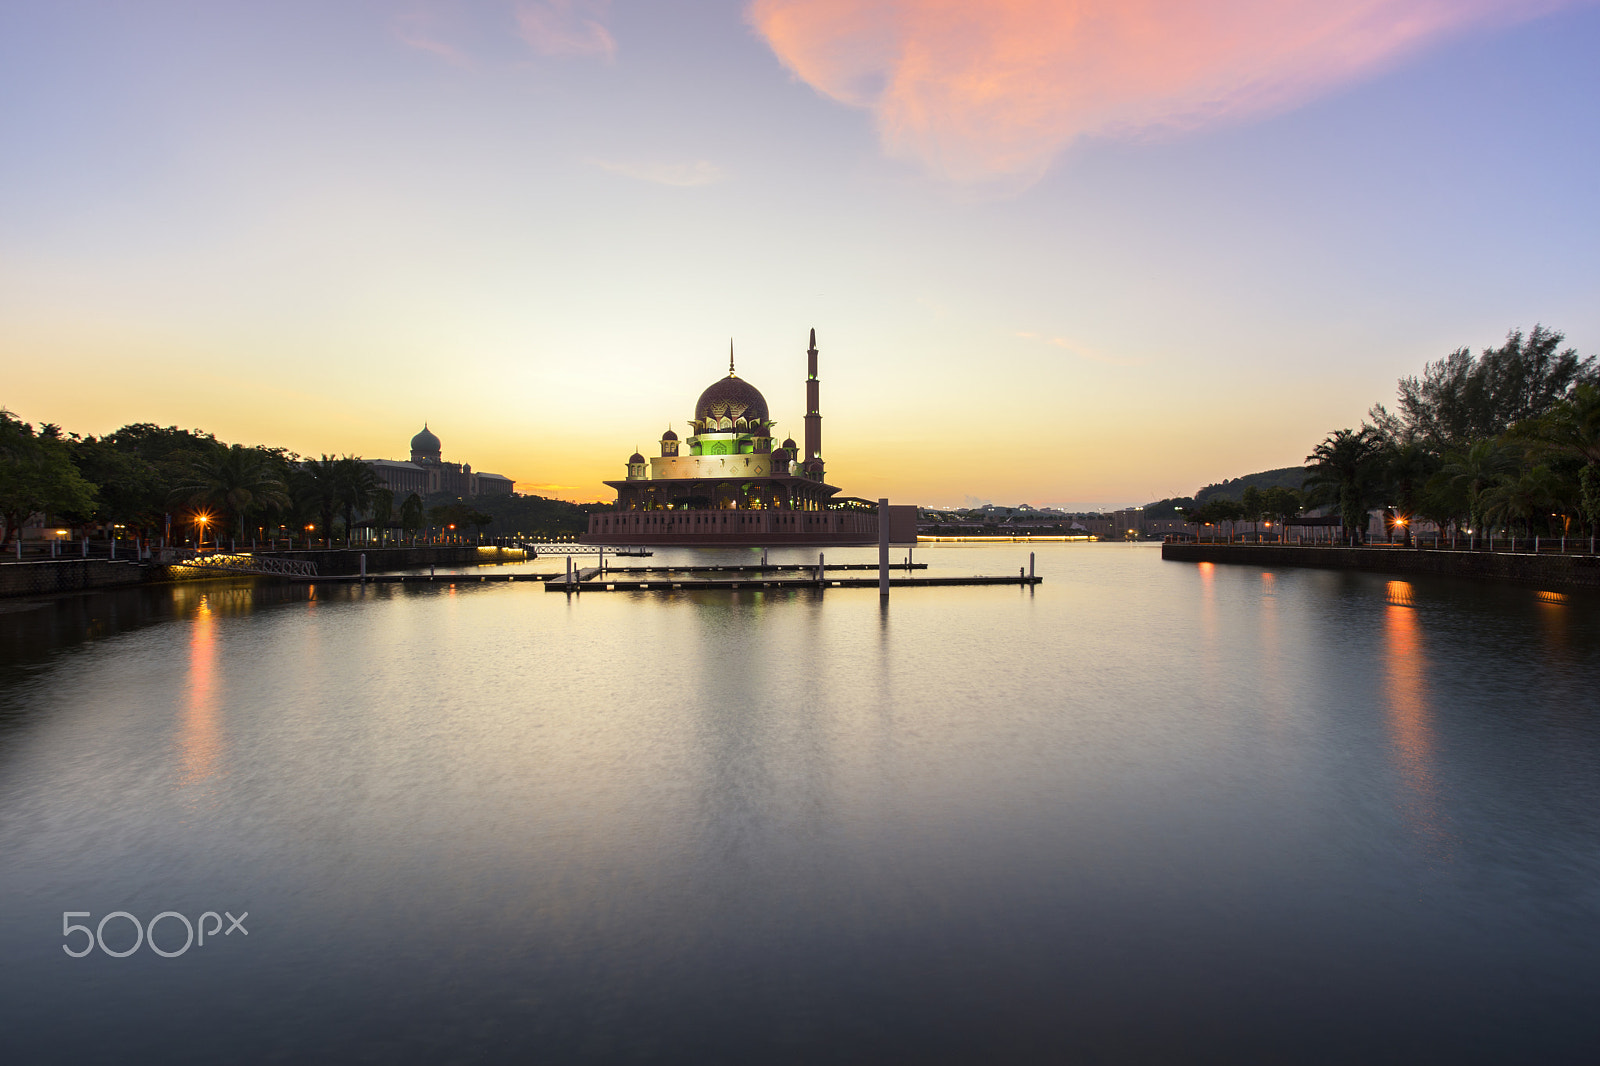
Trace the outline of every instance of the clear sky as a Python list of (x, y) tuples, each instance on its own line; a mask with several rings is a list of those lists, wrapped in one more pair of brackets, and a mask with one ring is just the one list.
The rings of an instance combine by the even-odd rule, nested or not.
[(800, 437), (806, 330), (817, 328), (829, 478), (850, 494), (934, 505), (981, 501), (1114, 507), (1187, 492), (1223, 477), (1299, 462), (1328, 430), (1351, 425), (1426, 361), (1543, 321), (1588, 355), (1600, 347), (1600, 5), (1530, 0), (755, 0), (613, 0), (92, 3), (3, 0), (0, 15), (0, 402), (24, 419), (97, 434), (134, 420), (202, 428), (230, 441), (393, 459), (426, 419), (451, 459), (516, 478), (522, 491), (599, 500), (631, 451), (690, 417), (696, 396), (725, 371), (728, 339), (783, 430)]

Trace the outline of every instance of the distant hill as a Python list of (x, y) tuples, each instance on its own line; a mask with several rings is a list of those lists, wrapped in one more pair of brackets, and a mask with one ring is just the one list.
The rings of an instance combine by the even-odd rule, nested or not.
[(1181, 497), (1155, 501), (1145, 506), (1146, 517), (1157, 515), (1164, 517), (1179, 509), (1195, 507), (1214, 497), (1240, 499), (1245, 489), (1251, 486), (1263, 491), (1270, 488), (1283, 487), (1299, 490), (1306, 475), (1306, 468), (1296, 466), (1255, 473), (1203, 487), (1191, 497)]
[(1202, 504), (1212, 497), (1239, 499), (1246, 488), (1253, 486), (1261, 491), (1279, 487), (1300, 490), (1308, 470), (1301, 465), (1251, 474), (1219, 483), (1205, 486), (1195, 493), (1195, 500)]

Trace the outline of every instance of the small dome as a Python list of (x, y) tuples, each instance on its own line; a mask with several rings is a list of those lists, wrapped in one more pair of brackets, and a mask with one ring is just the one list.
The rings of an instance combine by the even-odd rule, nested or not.
[(782, 447), (792, 453), (797, 450), (797, 443), (791, 438), (786, 438), (783, 443)]
[(680, 440), (674, 430), (668, 429), (661, 438), (662, 441), (675, 441)]
[(779, 469), (779, 464), (787, 464), (791, 457), (791, 453), (781, 447), (771, 452), (772, 458), (773, 468), (775, 472)]
[(642, 464), (647, 461), (643, 455), (635, 451), (629, 458), (627, 462), (630, 464)]
[(819, 473), (823, 471), (824, 467), (823, 461), (819, 458), (814, 458), (805, 463), (805, 469), (809, 472)]
[(424, 428), (410, 440), (410, 447), (413, 452), (426, 453), (436, 453), (440, 451), (441, 445), (440, 439), (429, 430), (425, 424)]

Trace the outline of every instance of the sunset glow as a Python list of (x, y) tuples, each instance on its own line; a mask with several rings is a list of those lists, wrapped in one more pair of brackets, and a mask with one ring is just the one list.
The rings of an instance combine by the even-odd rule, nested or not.
[(23, 420), (98, 435), (135, 421), (202, 429), (230, 442), (395, 459), (425, 421), (443, 438), (445, 459), (514, 478), (521, 492), (602, 500), (629, 453), (690, 416), (697, 394), (724, 371), (728, 336), (783, 432), (801, 428), (806, 331), (818, 330), (830, 475), (850, 493), (940, 506), (987, 500), (1108, 509), (1191, 492), (1209, 482), (1300, 462), (1326, 432), (1358, 421), (1427, 361), (1544, 321), (1588, 354), (1600, 347), (1594, 236), (1600, 10), (1588, 3), (1411, 0), (1216, 4), (763, 0), (692, 6), (548, 0), (481, 4), (13, 5), (0, 17), (0, 133), (7, 141), (0, 219), (2, 404)]

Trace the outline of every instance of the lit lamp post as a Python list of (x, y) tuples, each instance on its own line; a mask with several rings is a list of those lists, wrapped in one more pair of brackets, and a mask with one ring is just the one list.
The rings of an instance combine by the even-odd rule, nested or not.
[(203, 512), (196, 515), (196, 522), (198, 529), (198, 539), (197, 550), (203, 551), (204, 546), (205, 528), (208, 518)]

